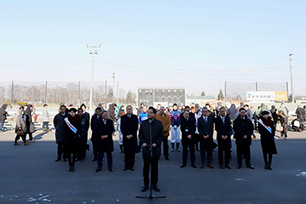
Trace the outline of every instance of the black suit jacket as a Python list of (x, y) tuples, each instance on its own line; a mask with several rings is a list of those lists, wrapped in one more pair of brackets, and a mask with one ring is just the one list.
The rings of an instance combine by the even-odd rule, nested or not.
[[(142, 146), (143, 143), (146, 143), (148, 145), (152, 145), (154, 142), (157, 146), (153, 148), (153, 152), (152, 157), (155, 159), (159, 159), (159, 158), (161, 154), (161, 142), (163, 141), (164, 135), (163, 125), (161, 121), (154, 119), (151, 124), (148, 120), (143, 121), (140, 126), (139, 133), (140, 145)], [(142, 147), (142, 152), (144, 160), (145, 159), (149, 159), (150, 157), (150, 147)], [(149, 139), (152, 138), (152, 141)]]
[[(188, 120), (183, 117), (181, 120), (181, 125), (182, 139), (182, 145), (186, 145), (190, 143), (195, 143), (196, 139), (195, 136), (194, 132), (195, 134), (196, 127), (195, 123), (194, 114), (193, 117), (191, 117), (189, 116)], [(187, 136), (190, 135), (192, 136), (191, 139), (188, 139)], [(188, 132), (186, 132), (186, 129), (188, 129)]]
[[(128, 116), (129, 115), (123, 115), (121, 118), (121, 123), (120, 128), (123, 135), (123, 143), (125, 151), (134, 150), (136, 153), (137, 145), (137, 136), (138, 124), (138, 120), (136, 115), (132, 114), (130, 119)], [(127, 139), (126, 136), (127, 135), (132, 135), (134, 136), (130, 139)]]
[[(201, 116), (198, 120), (198, 129), (200, 136), (200, 141), (205, 142), (212, 142), (213, 140), (213, 122), (214, 122), (212, 117), (208, 116), (207, 117), (207, 122), (205, 122), (203, 116)], [(209, 135), (210, 136), (206, 139), (203, 138), (205, 137), (202, 137), (207, 135)]]
[[(223, 142), (227, 142), (227, 144), (230, 140), (231, 124), (230, 118), (227, 116), (225, 116), (224, 123), (223, 122), (220, 116), (216, 116), (218, 117), (215, 120), (215, 128), (217, 132), (217, 137), (218, 143)], [(223, 135), (227, 135), (229, 137), (225, 140), (224, 140), (220, 137)]]

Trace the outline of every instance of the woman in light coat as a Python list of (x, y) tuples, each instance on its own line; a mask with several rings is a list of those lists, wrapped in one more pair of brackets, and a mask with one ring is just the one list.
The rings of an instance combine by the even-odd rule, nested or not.
[[(21, 145), (17, 142), (20, 138), (21, 137), (24, 143), (24, 145), (26, 145), (30, 143), (26, 141), (26, 134), (27, 130), (26, 121), (27, 116), (24, 114), (24, 110), (22, 109), (20, 109), (19, 112), (19, 114), (16, 120), (16, 126), (15, 131), (16, 135), (14, 145)], [(17, 135), (18, 130), (22, 130), (24, 134), (22, 135), (21, 136)]]
[(49, 129), (48, 123), (49, 125), (49, 118), (50, 116), (47, 109), (48, 105), (46, 104), (43, 105), (42, 115), (42, 119), (43, 123), (42, 128), (43, 126), (43, 131), (47, 132), (52, 130)]

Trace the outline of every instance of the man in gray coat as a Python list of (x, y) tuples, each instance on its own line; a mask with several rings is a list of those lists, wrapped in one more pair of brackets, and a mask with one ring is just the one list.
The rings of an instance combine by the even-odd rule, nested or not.
[(0, 109), (0, 131), (2, 131), (4, 124), (5, 121), (7, 116), (6, 107), (7, 109), (7, 104), (3, 104), (1, 108)]
[(67, 106), (63, 105), (60, 108), (60, 113), (55, 116), (54, 119), (53, 123), (56, 130), (55, 134), (56, 138), (56, 142), (58, 146), (57, 149), (57, 159), (55, 160), (56, 162), (61, 160), (62, 154), (63, 156), (64, 161), (66, 161), (66, 157), (64, 153), (65, 135), (65, 128), (66, 124), (64, 120), (67, 116), (66, 107)]

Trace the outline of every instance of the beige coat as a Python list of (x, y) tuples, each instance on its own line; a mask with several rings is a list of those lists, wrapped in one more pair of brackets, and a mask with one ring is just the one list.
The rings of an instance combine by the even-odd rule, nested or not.
[[(21, 114), (19, 115), (18, 116), (16, 120), (16, 124), (15, 133), (17, 133), (17, 131), (19, 128), (23, 128), (22, 129), (25, 133), (27, 130), (26, 124), (23, 119)], [(25, 117), (27, 117), (26, 115)]]
[(163, 118), (162, 114), (158, 113), (155, 118), (163, 123), (164, 132), (164, 136), (169, 136), (169, 133), (171, 122), (170, 116), (168, 114), (164, 113), (164, 117)]

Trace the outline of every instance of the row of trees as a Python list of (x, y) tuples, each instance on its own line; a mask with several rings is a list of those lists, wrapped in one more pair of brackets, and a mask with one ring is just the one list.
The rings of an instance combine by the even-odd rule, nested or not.
[[(65, 86), (61, 86), (51, 87), (46, 88), (44, 85), (33, 85), (29, 86), (17, 84), (9, 87), (7, 90), (5, 87), (0, 87), (0, 100), (2, 103), (7, 102), (11, 102), (15, 104), (18, 102), (45, 103), (54, 103), (58, 104), (62, 102), (66, 104), (70, 104), (89, 103), (90, 93), (90, 88), (86, 86), (82, 87), (75, 83), (69, 83)], [(136, 98), (136, 94), (128, 90), (128, 94), (124, 89), (118, 89), (118, 93), (116, 93), (114, 99), (114, 92), (112, 87), (108, 86), (106, 90), (105, 84), (100, 86), (93, 88), (93, 103), (95, 104), (103, 102), (107, 102), (107, 103), (115, 101), (115, 102), (128, 103), (134, 103)]]

